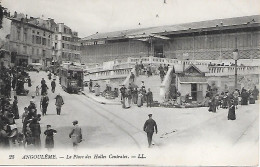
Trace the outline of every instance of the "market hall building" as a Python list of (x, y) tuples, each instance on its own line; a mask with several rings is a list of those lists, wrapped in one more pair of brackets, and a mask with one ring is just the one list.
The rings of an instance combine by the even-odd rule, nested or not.
[(81, 39), (81, 48), (82, 62), (87, 63), (100, 63), (116, 59), (123, 60), (129, 57), (137, 58), (151, 56), (163, 58), (167, 58), (185, 60), (212, 60), (233, 59), (233, 51), (236, 47), (239, 51), (239, 59), (260, 59), (260, 23), (260, 15), (252, 15), (254, 16), (249, 16), (212, 20), (165, 26), (145, 28), (126, 30), (104, 33), (97, 33)]

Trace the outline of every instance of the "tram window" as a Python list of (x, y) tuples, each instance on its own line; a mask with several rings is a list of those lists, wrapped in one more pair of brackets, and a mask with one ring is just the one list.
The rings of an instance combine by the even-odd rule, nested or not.
[(74, 79), (78, 80), (80, 76), (78, 73), (79, 72), (73, 71), (69, 71), (68, 74), (68, 78), (73, 79)]

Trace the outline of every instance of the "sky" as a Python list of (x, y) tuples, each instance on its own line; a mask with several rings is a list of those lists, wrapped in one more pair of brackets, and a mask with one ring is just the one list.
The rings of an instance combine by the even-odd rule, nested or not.
[(64, 23), (74, 31), (79, 32), (79, 37), (83, 38), (97, 32), (101, 33), (128, 29), (150, 27), (155, 26), (170, 25), (182, 23), (225, 18), (254, 15), (260, 14), (260, 0), (0, 0), (2, 6), (7, 7), (12, 14), (15, 11), (26, 14), (33, 17), (53, 18), (56, 23)]

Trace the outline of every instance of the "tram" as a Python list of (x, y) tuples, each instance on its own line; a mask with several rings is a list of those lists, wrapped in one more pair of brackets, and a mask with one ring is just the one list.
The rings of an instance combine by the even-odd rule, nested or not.
[(69, 93), (77, 93), (84, 88), (83, 81), (83, 76), (84, 78), (83, 72), (84, 68), (81, 66), (75, 65), (72, 63), (70, 64), (65, 64), (61, 65), (59, 72), (60, 79), (60, 83), (63, 89), (64, 90)]

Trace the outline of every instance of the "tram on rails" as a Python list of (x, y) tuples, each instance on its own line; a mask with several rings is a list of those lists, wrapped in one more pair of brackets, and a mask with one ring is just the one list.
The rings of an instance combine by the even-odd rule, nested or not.
[(72, 63), (70, 64), (63, 64), (60, 68), (59, 73), (60, 79), (60, 83), (64, 91), (68, 92), (69, 93), (77, 93), (82, 90), (83, 90), (84, 87), (83, 82), (83, 76), (84, 78), (83, 72), (84, 68), (81, 66), (75, 65)]

